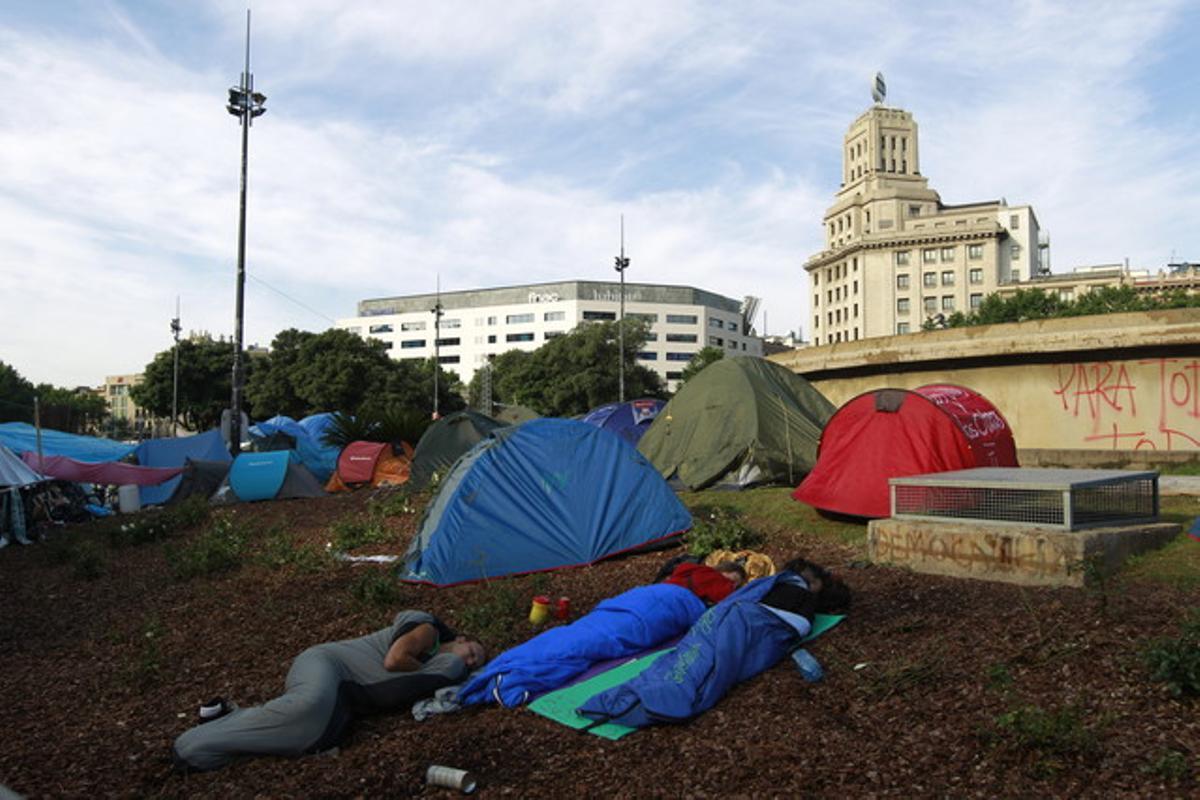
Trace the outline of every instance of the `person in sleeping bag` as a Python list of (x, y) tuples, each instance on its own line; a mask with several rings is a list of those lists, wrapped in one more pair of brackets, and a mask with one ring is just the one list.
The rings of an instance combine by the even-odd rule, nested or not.
[(631, 727), (644, 727), (656, 723), (685, 721), (712, 707), (736, 684), (757, 675), (782, 659), (810, 630), (815, 612), (832, 612), (850, 605), (849, 587), (821, 567), (799, 558), (788, 563), (780, 573), (753, 581), (707, 611), (672, 650), (628, 682), (591, 697), (577, 712), (599, 723), (611, 722)]
[(637, 654), (686, 632), (705, 611), (707, 601), (726, 596), (740, 585), (746, 575), (740, 566), (731, 563), (710, 567), (699, 565), (680, 565), (700, 568), (672, 572), (667, 581), (634, 588), (598, 604), (591, 612), (568, 625), (549, 629), (499, 655), (482, 670), (471, 676), (457, 696), (462, 706), (494, 702), (506, 707), (521, 706), (535, 695), (562, 687), (598, 662)]
[(433, 695), (437, 689), (460, 682), (487, 657), (480, 642), (457, 634), (435, 617), (423, 611), (407, 610), (399, 612), (391, 625), (364, 637), (320, 644), (306, 650), (295, 659), (287, 675), (284, 694), (258, 707), (239, 709), (217, 698), (201, 708), (202, 723), (179, 735), (172, 748), (173, 762), (182, 771), (205, 771), (223, 767), (239, 756), (260, 755), (297, 756), (331, 749), (345, 738), (355, 716), (409, 708), (418, 699)]

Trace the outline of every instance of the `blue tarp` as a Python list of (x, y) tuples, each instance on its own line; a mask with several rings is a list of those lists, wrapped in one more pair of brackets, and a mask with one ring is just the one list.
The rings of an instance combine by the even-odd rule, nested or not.
[(495, 431), (460, 458), (445, 479), (409, 549), (401, 576), (406, 580), (444, 585), (592, 563), (607, 556), (662, 540), (690, 528), (691, 516), (651, 464), (626, 442), (581, 421), (546, 418)]
[(305, 467), (322, 483), (326, 483), (335, 471), (339, 448), (324, 444), (319, 435), (314, 435), (312, 431), (316, 430), (322, 433), (329, 423), (324, 413), (307, 417), (301, 422), (297, 422), (291, 417), (280, 415), (254, 425), (248, 431), (253, 438), (265, 438), (279, 431), (295, 439), (295, 449)]
[(459, 693), (459, 700), (463, 705), (491, 702), (498, 697), (505, 706), (521, 705), (532, 695), (561, 687), (597, 662), (634, 655), (684, 633), (705, 612), (705, 604), (690, 590), (670, 584), (656, 584), (635, 588), (603, 601), (591, 612), (569, 625), (551, 629), (503, 653), (473, 675)]
[[(78, 461), (96, 463), (119, 460), (135, 450), (135, 446), (107, 439), (73, 434), (43, 428), (41, 432), (42, 454), (48, 456), (65, 456)], [(0, 442), (18, 454), (25, 452), (37, 452), (37, 435), (35, 427), (27, 423), (11, 422), (0, 424)]]
[(596, 408), (583, 417), (584, 422), (617, 434), (635, 447), (666, 402), (648, 397), (623, 403), (612, 403)]
[[(141, 443), (134, 452), (140, 465), (154, 467), (184, 467), (188, 458), (195, 460), (228, 462), (232, 460), (219, 431), (214, 429), (205, 433), (185, 437), (153, 439)], [(140, 500), (143, 505), (160, 504), (170, 500), (183, 476), (178, 476), (156, 486), (141, 487)]]
[(768, 669), (785, 656), (803, 634), (758, 602), (784, 575), (794, 580), (795, 574), (786, 572), (751, 582), (707, 611), (670, 653), (660, 658), (630, 681), (594, 696), (581, 706), (578, 713), (593, 719), (638, 728), (661, 722), (683, 722), (714, 706), (731, 687)]

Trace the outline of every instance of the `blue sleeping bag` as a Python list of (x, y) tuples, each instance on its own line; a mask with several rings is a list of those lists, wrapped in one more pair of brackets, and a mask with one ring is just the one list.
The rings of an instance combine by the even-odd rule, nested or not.
[(516, 706), (525, 702), (531, 694), (560, 688), (598, 662), (639, 653), (687, 631), (705, 613), (705, 604), (689, 590), (669, 584), (655, 584), (635, 588), (603, 601), (591, 612), (569, 625), (548, 630), (528, 641), (504, 652), (471, 677), (459, 693), (459, 701), (464, 706), (498, 700), (503, 706)]
[(773, 666), (808, 632), (805, 618), (793, 615), (791, 624), (777, 613), (757, 602), (780, 580), (803, 581), (793, 573), (785, 572), (751, 582), (706, 612), (672, 651), (660, 658), (644, 671), (629, 681), (592, 697), (577, 712), (599, 722), (612, 722), (638, 728), (661, 722), (681, 722), (698, 715), (716, 704), (731, 687)]

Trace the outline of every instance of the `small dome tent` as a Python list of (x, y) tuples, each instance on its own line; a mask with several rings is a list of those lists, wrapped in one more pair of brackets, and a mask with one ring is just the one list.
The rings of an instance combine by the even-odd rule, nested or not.
[(650, 464), (633, 448), (620, 439), (578, 420), (544, 418), (497, 430), (457, 461), (443, 483), (407, 553), (401, 579), (442, 586), (510, 575), (588, 564), (621, 553), (666, 543), (691, 526), (691, 516)]
[(478, 412), (469, 409), (450, 414), (436, 421), (427, 428), (416, 446), (412, 459), (410, 486), (417, 490), (427, 485), (435, 475), (445, 476), (458, 458), (468, 451), (491, 432), (505, 426), (505, 424)]
[(343, 448), (338, 458), (336, 470), (325, 486), (327, 492), (347, 491), (364, 486), (401, 485), (409, 481), (412, 452), (411, 446), (403, 442), (395, 446), (386, 443), (355, 441)]
[(920, 387), (914, 390), (879, 389), (856, 396), (838, 409), (823, 430), (817, 464), (793, 493), (793, 497), (821, 510), (861, 517), (878, 518), (890, 516), (889, 478), (990, 466), (1017, 467), (1016, 449), (1011, 430), (1002, 415), (987, 399), (967, 388), (941, 384)]
[(632, 445), (636, 446), (666, 402), (652, 398), (643, 398), (622, 403), (612, 403), (601, 406), (591, 411), (582, 418), (584, 422), (615, 433), (623, 438)]
[(212, 498), (213, 503), (324, 496), (325, 492), (317, 480), (301, 462), (295, 451), (280, 450), (260, 453), (250, 452), (241, 454), (234, 460), (224, 481)]
[(666, 479), (676, 478), (691, 491), (717, 484), (739, 488), (761, 483), (784, 482), (794, 485), (815, 463), (820, 432), (835, 407), (808, 381), (784, 367), (759, 357), (737, 356), (712, 363), (688, 381), (664, 407), (637, 446)]

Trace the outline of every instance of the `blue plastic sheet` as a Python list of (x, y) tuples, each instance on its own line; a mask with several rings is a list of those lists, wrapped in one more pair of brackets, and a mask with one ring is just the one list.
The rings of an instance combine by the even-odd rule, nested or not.
[(305, 418), (301, 423), (288, 416), (279, 415), (254, 425), (250, 429), (250, 435), (255, 438), (265, 438), (277, 432), (285, 433), (295, 439), (295, 449), (302, 464), (322, 483), (326, 483), (335, 471), (339, 448), (324, 444), (320, 437), (329, 423), (329, 414), (317, 414)]
[[(195, 460), (230, 462), (231, 457), (218, 430), (212, 430), (205, 433), (185, 437), (153, 439), (141, 443), (134, 452), (140, 465), (155, 467), (184, 467), (188, 458)], [(178, 476), (157, 486), (148, 486), (141, 489), (140, 498), (143, 505), (164, 504), (174, 493), (182, 477)]]
[[(41, 432), (42, 454), (48, 456), (65, 456), (79, 461), (96, 463), (120, 460), (134, 451), (135, 446), (108, 439), (79, 435), (43, 428)], [(0, 423), (0, 443), (19, 454), (23, 452), (37, 452), (37, 431), (33, 425), (20, 422)]]

